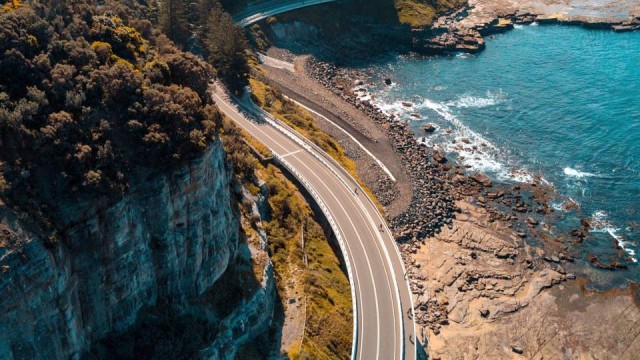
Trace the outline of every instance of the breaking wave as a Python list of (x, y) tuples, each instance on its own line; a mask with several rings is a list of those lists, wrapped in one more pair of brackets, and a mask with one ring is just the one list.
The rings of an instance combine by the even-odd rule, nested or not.
[(486, 97), (478, 97), (467, 95), (463, 95), (457, 100), (453, 102), (448, 103), (446, 105), (461, 108), (468, 108), (472, 107), (477, 108), (492, 106), (499, 104), (506, 101), (506, 97), (501, 91), (494, 93), (488, 91)]
[(606, 233), (610, 235), (618, 244), (631, 258), (634, 263), (636, 263), (639, 261), (635, 258), (636, 253), (631, 247), (632, 244), (624, 239), (619, 233), (621, 230), (620, 228), (615, 226), (609, 219), (608, 215), (604, 210), (600, 210), (593, 213), (592, 216), (591, 227), (590, 231), (598, 233)]
[(590, 172), (585, 172), (575, 169), (569, 167), (565, 167), (563, 170), (564, 174), (570, 177), (581, 179), (582, 179), (586, 177), (593, 177), (597, 176), (597, 174), (589, 173)]
[(447, 139), (442, 139), (435, 144), (424, 137), (419, 140), (431, 146), (439, 145), (448, 153), (457, 153), (460, 162), (475, 171), (493, 173), (498, 179), (526, 183), (534, 182), (534, 177), (524, 169), (519, 169), (509, 166), (507, 158), (499, 148), (480, 134), (472, 130), (455, 116), (451, 107), (481, 107), (494, 105), (505, 100), (503, 93), (493, 94), (489, 93), (489, 97), (483, 98), (468, 96), (462, 96), (456, 101), (448, 103), (441, 103), (428, 99), (413, 102), (397, 100), (393, 102), (375, 101), (376, 106), (385, 114), (393, 116), (401, 120), (424, 120), (430, 117), (420, 110), (428, 109), (435, 113), (443, 120), (452, 125), (452, 131), (448, 134)]

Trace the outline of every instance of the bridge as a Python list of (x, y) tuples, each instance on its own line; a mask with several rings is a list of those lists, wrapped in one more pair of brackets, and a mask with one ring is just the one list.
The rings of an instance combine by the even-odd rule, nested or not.
[(295, 10), (325, 3), (335, 2), (338, 0), (274, 0), (270, 1), (251, 4), (244, 10), (232, 16), (234, 20), (240, 27), (245, 27), (265, 19), (269, 17)]
[(342, 252), (351, 287), (354, 314), (352, 360), (417, 360), (417, 347), (412, 298), (402, 258), (391, 232), (377, 208), (348, 172), (319, 147), (257, 106), (246, 95), (241, 99), (234, 98), (225, 91), (222, 85), (216, 84), (212, 96), (218, 108), (238, 125), (269, 148), (272, 152), (277, 163), (295, 177), (311, 196), (328, 220)]

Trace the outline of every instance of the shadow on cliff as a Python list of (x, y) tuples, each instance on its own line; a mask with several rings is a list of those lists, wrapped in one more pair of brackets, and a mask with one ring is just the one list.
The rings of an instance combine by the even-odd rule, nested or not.
[(249, 37), (257, 44), (256, 38), (268, 37), (275, 46), (285, 48), (297, 55), (310, 54), (319, 60), (342, 66), (380, 61), (391, 53), (405, 53), (411, 49), (412, 36), (410, 27), (400, 23), (395, 5), (393, 0), (353, 1), (324, 4), (280, 15), (277, 22), (262, 22), (259, 29), (255, 26)]
[[(122, 332), (110, 335), (98, 342), (91, 351), (83, 356), (84, 359), (183, 359), (196, 358), (203, 354), (221, 356), (236, 352), (229, 349), (238, 345), (236, 358), (267, 359), (258, 355), (272, 352), (270, 348), (281, 332), (278, 328), (282, 324), (272, 320), (273, 316), (281, 316), (282, 310), (277, 308), (279, 300), (269, 284), (271, 280), (260, 279), (252, 263), (250, 247), (246, 241), (240, 241), (237, 255), (227, 269), (214, 285), (192, 304), (184, 308), (159, 298), (156, 306), (142, 308), (134, 325)], [(263, 271), (261, 276), (273, 276), (269, 271)]]

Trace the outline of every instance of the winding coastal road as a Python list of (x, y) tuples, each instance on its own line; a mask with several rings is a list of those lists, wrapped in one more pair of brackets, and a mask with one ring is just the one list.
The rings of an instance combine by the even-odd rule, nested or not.
[(215, 85), (212, 97), (221, 111), (243, 129), (263, 143), (272, 151), (277, 162), (291, 173), (307, 190), (318, 204), (329, 221), (341, 248), (350, 281), (354, 308), (354, 341), (352, 359), (367, 360), (416, 359), (416, 342), (412, 300), (401, 257), (394, 239), (381, 214), (352, 177), (325, 153), (293, 130), (282, 124), (258, 108), (246, 97), (242, 100), (231, 98), (221, 85)]
[(272, 16), (299, 9), (325, 3), (334, 2), (337, 0), (272, 0), (250, 6), (244, 10), (232, 16), (234, 20), (239, 26), (245, 27)]

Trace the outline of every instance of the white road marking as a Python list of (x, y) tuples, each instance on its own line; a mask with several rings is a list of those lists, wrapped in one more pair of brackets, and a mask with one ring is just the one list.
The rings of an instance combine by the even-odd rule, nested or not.
[(298, 149), (300, 150), (293, 151), (283, 155), (280, 156), (283, 158), (284, 158), (288, 156), (294, 155), (304, 150), (302, 149)]
[[(380, 315), (379, 306), (377, 298), (377, 294), (375, 278), (371, 270), (372, 268), (370, 260), (366, 251), (365, 246), (359, 234), (355, 225), (348, 216), (348, 212), (341, 205), (339, 200), (334, 196), (334, 197), (348, 220), (358, 238), (358, 241), (362, 247), (368, 267), (368, 272), (371, 277), (371, 282), (374, 289), (374, 296), (376, 308), (376, 316), (378, 347), (376, 350), (376, 359), (380, 358), (379, 357), (380, 333)], [(250, 121), (244, 121), (242, 122), (247, 122), (257, 131), (277, 145), (286, 152), (287, 151), (281, 144), (281, 142), (276, 140), (264, 131), (256, 124)], [(235, 112), (235, 116), (240, 116), (242, 120), (245, 120), (237, 111), (233, 111), (231, 107), (225, 104), (228, 109), (232, 110), (231, 112)], [(274, 133), (280, 136), (287, 141), (299, 146), (278, 132)], [(339, 227), (342, 234), (347, 234), (346, 233), (338, 222), (335, 224)], [(238, 124), (244, 129), (250, 133), (251, 131), (241, 124)], [(355, 259), (351, 249), (349, 249), (352, 259)], [(319, 180), (326, 188), (326, 185), (322, 179)], [(358, 342), (358, 347), (363, 346), (362, 342)], [(334, 213), (331, 209), (327, 207), (329, 212)], [(362, 350), (357, 353), (362, 355)], [(317, 161), (316, 159), (312, 157), (313, 161)], [(334, 215), (335, 220), (339, 218)], [(358, 279), (358, 285), (360, 285), (360, 281)], [(321, 167), (325, 167), (321, 163)], [(329, 193), (333, 194), (329, 189)], [(362, 294), (361, 290), (358, 294)], [(362, 306), (360, 306), (360, 310), (362, 310)], [(354, 311), (358, 311), (358, 309), (354, 309)], [(218, 99), (222, 100), (219, 96)], [(361, 303), (363, 301), (359, 299)]]
[[(361, 206), (356, 205), (350, 195), (351, 190), (342, 179), (341, 181), (343, 186), (340, 187), (343, 193), (346, 193), (349, 200), (357, 209), (358, 214), (365, 223), (368, 222), (364, 219), (363, 212), (368, 219), (371, 226), (366, 228), (370, 234), (377, 234), (372, 238), (376, 238), (380, 241), (376, 241), (376, 248), (378, 249), (378, 253), (380, 256), (380, 247), (381, 245), (388, 261), (383, 268), (388, 279), (392, 279), (393, 284), (395, 285), (397, 294), (399, 293), (395, 275), (391, 278), (390, 278), (387, 266), (390, 266), (393, 274), (395, 274), (395, 269), (389, 255), (386, 244), (384, 246), (384, 241), (381, 236), (377, 231), (377, 224), (375, 224), (369, 212), (366, 208), (361, 199), (357, 198)], [(294, 155), (300, 152), (304, 149), (308, 153), (312, 160), (318, 162), (319, 160), (317, 159), (309, 153), (310, 149), (303, 148), (296, 151), (287, 152), (288, 150), (278, 141), (273, 138), (262, 129), (265, 125), (258, 126), (256, 123), (246, 119), (241, 112), (226, 104), (226, 103), (221, 97), (216, 94), (213, 95), (222, 103), (218, 105), (224, 105), (226, 108), (231, 110), (230, 112), (240, 118), (242, 123), (248, 123), (254, 130), (261, 133), (270, 140), (276, 146), (281, 149), (285, 156)], [(320, 177), (316, 177), (320, 182), (329, 192), (344, 213), (347, 214), (346, 218), (347, 218), (355, 233), (361, 246), (365, 247), (358, 231), (342, 204), (336, 195)], [(377, 297), (377, 289), (375, 292), (374, 290), (377, 318), (378, 347), (380, 345), (380, 330), (379, 303)], [(293, 145), (296, 147), (300, 147), (300, 145), (282, 134), (276, 129), (269, 127), (272, 132), (279, 137), (283, 138), (288, 145)], [(335, 171), (330, 172), (325, 167), (329, 165), (320, 162), (320, 170), (330, 175), (330, 178), (339, 177)], [(365, 257), (369, 266), (369, 273), (373, 279), (372, 283), (375, 291), (375, 278), (371, 269), (371, 263), (365, 249)], [(362, 294), (361, 289), (361, 283), (355, 270), (353, 274), (357, 281), (356, 286), (359, 290), (358, 294)], [(299, 160), (302, 165), (308, 169), (310, 173), (315, 175), (317, 173), (307, 166), (301, 159), (296, 156), (293, 157), (298, 160)], [(345, 242), (350, 259), (354, 259), (353, 252), (348, 242)], [(390, 288), (390, 284), (386, 284), (390, 294), (390, 299), (394, 299), (393, 293)], [(400, 309), (399, 317), (394, 317), (394, 320), (399, 319), (403, 319), (404, 317)], [(237, 122), (242, 128), (251, 133), (249, 129), (238, 121)], [(340, 230), (342, 234), (346, 234), (340, 224), (335, 224)], [(394, 354), (395, 354), (398, 342), (394, 342)], [(402, 306), (400, 305), (401, 300), (398, 295), (397, 301), (398, 301), (398, 307)], [(379, 347), (376, 350), (376, 357), (379, 357)], [(396, 321), (393, 321), (394, 330), (396, 328)], [(376, 227), (376, 232), (372, 232), (372, 227)], [(327, 207), (327, 210), (333, 214), (332, 210)], [(374, 209), (374, 212), (379, 216), (381, 215)], [(359, 341), (359, 347), (361, 348), (363, 344)], [(402, 334), (399, 339), (402, 341)], [(271, 145), (273, 152), (275, 150)], [(324, 158), (323, 154), (319, 154)], [(397, 334), (397, 330), (393, 332)], [(389, 231), (388, 227), (386, 231)], [(361, 306), (359, 310), (362, 310)], [(358, 353), (362, 355), (362, 352)], [(334, 216), (334, 218), (338, 218)]]
[(380, 160), (352, 135), (346, 130), (334, 122), (329, 119), (325, 116), (321, 114), (301, 103), (284, 95), (282, 95), (286, 98), (291, 101), (318, 116), (322, 118), (340, 130), (344, 133), (362, 149), (367, 155), (373, 159), (376, 163), (390, 178), (394, 182), (396, 182), (396, 179), (391, 172), (381, 160)]
[[(364, 250), (364, 255), (367, 262), (374, 289), (374, 300), (376, 307), (377, 329), (376, 327), (377, 334), (377, 338), (376, 359), (379, 359), (380, 341), (380, 314), (375, 277), (372, 270), (371, 262), (366, 250)], [(319, 181), (326, 190), (334, 199), (340, 208), (344, 213), (346, 218), (352, 227), (363, 249), (367, 249), (364, 243), (356, 226), (351, 219), (351, 217), (347, 211), (343, 206), (341, 201), (322, 179), (318, 176)], [(310, 168), (300, 159), (297, 158), (303, 166), (313, 174), (316, 173)], [(320, 171), (325, 171), (324, 166), (320, 166)], [(347, 197), (352, 197), (347, 191)], [(335, 176), (330, 173), (331, 178)], [(362, 346), (361, 341), (358, 346)], [(362, 351), (357, 353), (362, 354)]]

